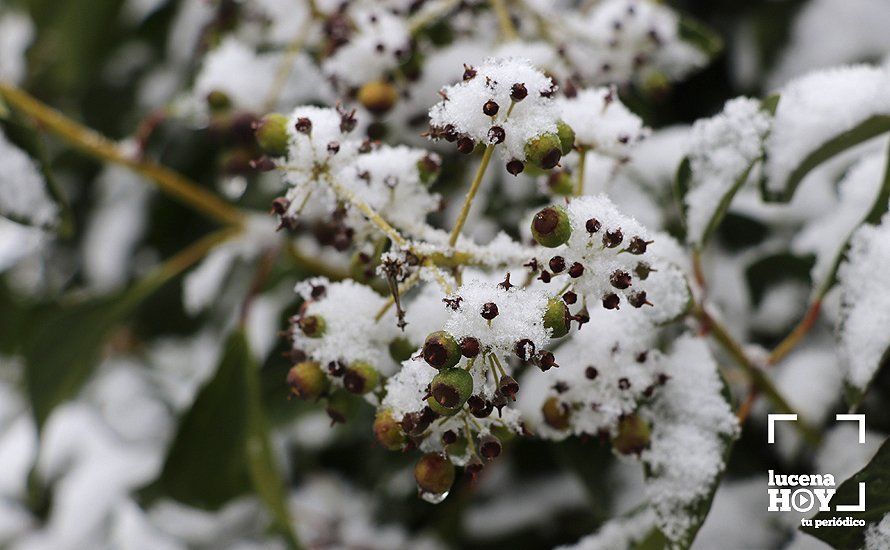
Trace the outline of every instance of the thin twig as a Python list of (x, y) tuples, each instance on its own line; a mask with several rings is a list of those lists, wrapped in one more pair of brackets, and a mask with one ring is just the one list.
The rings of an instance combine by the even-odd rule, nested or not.
[(466, 221), (475, 196), (480, 186), (495, 147), (493, 144), (489, 144), (485, 150), (482, 159), (470, 188), (465, 198), (464, 204), (449, 238), (449, 246), (454, 247)]
[(579, 157), (577, 182), (574, 194), (577, 197), (583, 195), (584, 191), (585, 167), (586, 161), (587, 149), (582, 147), (578, 150)]
[(506, 42), (514, 41), (518, 38), (518, 34), (512, 20), (511, 16), (504, 0), (490, 0), (491, 7), (495, 12), (497, 16), (503, 40)]

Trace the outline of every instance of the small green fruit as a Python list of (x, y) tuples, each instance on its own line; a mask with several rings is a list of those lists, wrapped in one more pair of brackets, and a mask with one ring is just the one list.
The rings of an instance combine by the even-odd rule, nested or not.
[(316, 400), (327, 391), (329, 384), (329, 380), (317, 362), (311, 361), (304, 361), (293, 366), (289, 371), (287, 375), (287, 383), (293, 395), (301, 399), (308, 400)]
[(332, 425), (338, 423), (345, 423), (348, 417), (352, 405), (352, 401), (348, 393), (337, 391), (328, 396), (326, 411), (332, 422)]
[(461, 411), (460, 407), (451, 409), (445, 407), (439, 404), (434, 397), (430, 396), (426, 401), (429, 408), (438, 415), (443, 417), (447, 417), (452, 416), (456, 414)]
[(211, 111), (217, 113), (230, 109), (233, 106), (230, 98), (226, 93), (219, 90), (212, 90), (206, 97), (206, 101)]
[(380, 444), (385, 448), (393, 451), (401, 449), (406, 441), (406, 438), (399, 423), (395, 421), (390, 410), (386, 409), (378, 412), (375, 418), (373, 426), (375, 437)]
[(276, 113), (265, 115), (257, 126), (255, 132), (257, 142), (260, 148), (268, 155), (274, 157), (281, 157), (286, 155), (288, 151), (288, 136), (287, 129), (288, 119), (284, 115)]
[(544, 403), (542, 407), (542, 412), (545, 422), (551, 427), (560, 431), (565, 430), (569, 427), (570, 415), (570, 410), (565, 404), (561, 403), (557, 397), (551, 395)]
[(432, 380), (430, 386), (430, 392), (433, 399), (440, 405), (449, 410), (461, 408), (473, 392), (473, 379), (471, 374), (465, 370), (460, 368), (449, 368), (440, 370), (438, 374)]
[(400, 363), (411, 358), (417, 348), (406, 337), (398, 337), (391, 341), (388, 348), (390, 355), (395, 361)]
[(460, 361), (461, 355), (461, 349), (455, 338), (445, 331), (437, 331), (428, 335), (425, 341), (423, 349), (423, 359), (431, 366), (438, 369), (450, 368), (454, 366)]
[(571, 235), (571, 226), (568, 214), (565, 209), (559, 206), (551, 206), (543, 209), (536, 214), (532, 220), (531, 229), (534, 239), (541, 245), (550, 248), (554, 248), (566, 243)]
[(558, 135), (554, 133), (546, 133), (527, 142), (525, 148), (525, 153), (527, 161), (540, 168), (546, 169), (550, 169), (556, 166), (560, 161), (562, 154), (562, 146), (561, 141)]
[(437, 495), (449, 491), (455, 479), (455, 467), (447, 456), (437, 453), (428, 453), (421, 458), (416, 465), (414, 472), (416, 481), (419, 488), (423, 491)]
[(349, 392), (355, 394), (365, 394), (373, 390), (377, 387), (379, 380), (379, 374), (375, 368), (368, 363), (363, 361), (354, 361), (346, 370), (343, 377), (344, 388)]
[(357, 96), (358, 101), (367, 109), (375, 115), (380, 115), (386, 113), (394, 106), (398, 99), (398, 93), (394, 87), (388, 83), (380, 81), (374, 81), (364, 84), (359, 90)]
[(310, 338), (319, 338), (323, 336), (326, 328), (326, 324), (323, 318), (317, 315), (312, 315), (303, 317), (298, 320), (298, 325), (304, 334), (306, 336)]
[(561, 299), (555, 298), (549, 301), (548, 305), (543, 317), (543, 323), (545, 327), (551, 330), (551, 337), (555, 338), (559, 338), (566, 335), (569, 330), (571, 321), (568, 309), (565, 303)]
[(559, 139), (561, 152), (563, 156), (569, 154), (572, 150), (574, 146), (575, 134), (572, 128), (568, 124), (561, 120), (557, 121), (557, 135)]
[(441, 162), (437, 155), (431, 154), (427, 154), (417, 161), (417, 169), (421, 182), (425, 185), (431, 185), (436, 180), (440, 173), (441, 169)]
[(574, 183), (570, 174), (562, 169), (557, 171), (552, 171), (547, 180), (547, 185), (551, 192), (557, 195), (566, 196), (570, 196), (574, 191)]
[(650, 440), (650, 428), (647, 422), (642, 418), (634, 413), (621, 418), (618, 425), (618, 433), (612, 440), (613, 448), (619, 453), (625, 455), (633, 454), (638, 455), (649, 446)]

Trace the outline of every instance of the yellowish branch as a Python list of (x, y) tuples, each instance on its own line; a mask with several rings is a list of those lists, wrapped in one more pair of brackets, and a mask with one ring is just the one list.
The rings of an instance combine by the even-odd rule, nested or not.
[(224, 224), (241, 225), (243, 221), (243, 215), (239, 210), (178, 173), (152, 161), (133, 158), (125, 154), (117, 144), (101, 134), (78, 123), (36, 99), (23, 90), (6, 83), (0, 83), (0, 95), (13, 107), (33, 118), (45, 128), (85, 153), (98, 159), (125, 166), (156, 183), (159, 189), (192, 208)]

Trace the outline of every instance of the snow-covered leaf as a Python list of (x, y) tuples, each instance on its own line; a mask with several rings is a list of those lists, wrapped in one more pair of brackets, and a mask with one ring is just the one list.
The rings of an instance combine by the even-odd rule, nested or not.
[(776, 110), (773, 126), (766, 145), (767, 157), (762, 192), (766, 200), (789, 201), (798, 186), (808, 173), (823, 162), (844, 151), (890, 130), (890, 103), (886, 91), (890, 78), (890, 69), (861, 65), (815, 72), (793, 81), (781, 91), (782, 99)]
[(890, 320), (890, 215), (885, 215), (879, 226), (864, 225), (852, 235), (846, 261), (839, 267), (838, 276), (841, 300), (841, 313), (839, 331), (839, 351), (844, 363), (846, 382), (848, 386), (848, 399), (853, 406), (858, 405), (873, 378), (881, 366), (887, 361), (890, 348), (890, 334), (886, 329)]
[(272, 454), (268, 425), (261, 399), (259, 373), (243, 331), (236, 331), (228, 339), (215, 376), (201, 389), (193, 405), (180, 422), (178, 431), (168, 453), (161, 476), (146, 494), (159, 491), (181, 502), (206, 509), (217, 509), (233, 498), (253, 489), (269, 510), (275, 527), (291, 540), (295, 540), (285, 502), (284, 485)]
[[(837, 504), (854, 505), (859, 502), (859, 483), (865, 483), (865, 497), (866, 509), (862, 512), (847, 512), (846, 515), (855, 519), (864, 520), (865, 526), (849, 526), (841, 528), (829, 528), (817, 529), (813, 527), (801, 527), (803, 531), (818, 538), (835, 548), (862, 548), (866, 541), (867, 533), (880, 523), (890, 510), (890, 486), (886, 481), (890, 475), (890, 439), (887, 439), (882, 445), (868, 465), (841, 484), (828, 505), (833, 511)], [(835, 517), (835, 512), (819, 512), (812, 519), (817, 521)], [(874, 548), (883, 548), (881, 545)]]
[(738, 98), (728, 102), (721, 113), (709, 119), (700, 120), (693, 126), (690, 138), (688, 156), (681, 165), (675, 187), (683, 199), (683, 209), (687, 230), (687, 240), (699, 247), (704, 245), (722, 220), (734, 196), (749, 177), (753, 168), (762, 159), (763, 141), (770, 129), (770, 107), (774, 106), (773, 101), (765, 102), (747, 98)]
[(732, 445), (739, 432), (738, 422), (729, 405), (717, 367), (705, 340), (686, 335), (676, 341), (665, 363), (665, 372), (671, 378), (643, 413), (653, 426), (650, 447), (640, 455), (646, 470), (645, 496), (656, 515), (656, 525), (669, 540), (671, 548), (688, 548), (707, 515)]

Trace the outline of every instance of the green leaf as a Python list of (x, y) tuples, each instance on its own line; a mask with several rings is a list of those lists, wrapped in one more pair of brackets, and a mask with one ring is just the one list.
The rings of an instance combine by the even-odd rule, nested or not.
[(149, 490), (166, 494), (184, 503), (206, 509), (217, 509), (230, 500), (253, 489), (270, 512), (275, 528), (284, 535), (292, 547), (299, 546), (291, 525), (286, 503), (285, 484), (280, 476), (271, 451), (268, 424), (261, 400), (259, 373), (250, 351), (243, 331), (237, 331), (228, 338), (223, 355), (215, 375), (200, 391), (193, 405), (180, 422), (178, 431), (170, 448), (160, 477)]
[(890, 449), (890, 439), (886, 439), (868, 465), (841, 484), (829, 503), (833, 511), (837, 505), (852, 505), (859, 502), (859, 483), (864, 481), (866, 509), (864, 512), (819, 512), (812, 520), (824, 520), (836, 517), (840, 518), (847, 517), (864, 520), (866, 525), (860, 527), (852, 526), (840, 528), (829, 528), (801, 527), (801, 530), (821, 540), (835, 548), (853, 549), (863, 547), (866, 529), (873, 524), (881, 521), (886, 513), (890, 513)]
[[(724, 218), (735, 195), (747, 181), (754, 167), (762, 161), (762, 155), (751, 162), (724, 193), (721, 197), (715, 209), (711, 214), (700, 238), (700, 242), (695, 243), (697, 247), (701, 248), (709, 241)], [(685, 222), (687, 215), (687, 207), (685, 201), (685, 197), (693, 184), (694, 175), (691, 167), (691, 163), (688, 157), (684, 157), (678, 169), (674, 187), (675, 196), (680, 200), (682, 216)], [(761, 109), (773, 115), (780, 99), (778, 94), (768, 97), (761, 102)], [(687, 235), (687, 241), (691, 237)]]
[(698, 20), (684, 15), (681, 18), (679, 24), (679, 35), (681, 39), (692, 44), (704, 53), (711, 59), (721, 53), (724, 47), (724, 43), (719, 34)]
[[(6, 135), (10, 142), (20, 148), (32, 158), (40, 169), (46, 183), (46, 188), (50, 196), (59, 207), (60, 219), (56, 230), (61, 237), (70, 237), (74, 231), (74, 220), (69, 203), (64, 195), (51, 167), (51, 163), (41, 136), (31, 122), (14, 111), (10, 111), (7, 107), (6, 116), (0, 114), (0, 129)], [(6, 108), (4, 103), (0, 109)]]
[(24, 334), (23, 354), (25, 359), (25, 379), (28, 393), (37, 425), (41, 427), (55, 406), (77, 394), (83, 384), (87, 381), (99, 362), (101, 349), (114, 328), (122, 322), (155, 286), (137, 285), (126, 292), (66, 305), (52, 306), (36, 313), (28, 321), (28, 326), (33, 328)]
[(802, 180), (817, 166), (848, 149), (884, 133), (890, 131), (890, 115), (875, 115), (863, 121), (853, 128), (830, 139), (810, 153), (805, 158), (790, 174), (781, 191), (772, 193), (762, 184), (761, 191), (765, 200), (786, 202), (791, 199)]

